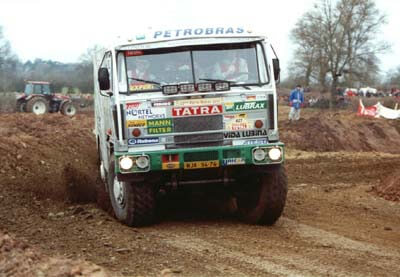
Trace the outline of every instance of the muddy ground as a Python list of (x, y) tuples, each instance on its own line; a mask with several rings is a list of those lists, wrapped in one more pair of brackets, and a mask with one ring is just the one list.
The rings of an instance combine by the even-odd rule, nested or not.
[(160, 203), (158, 224), (143, 228), (130, 228), (119, 223), (96, 202), (104, 203), (104, 198), (99, 199), (95, 189), (99, 185), (95, 144), (92, 132), (93, 116), (89, 113), (69, 118), (56, 114), (33, 117), (27, 114), (0, 114), (0, 276), (247, 276), (397, 276), (400, 271), (400, 163), (400, 122), (380, 119), (360, 118), (350, 111), (330, 112), (315, 110), (303, 110), (303, 119), (295, 123), (286, 121), (287, 107), (281, 107), (281, 139), (288, 145), (286, 166), (289, 177), (289, 188), (287, 204), (282, 218), (272, 227), (247, 225), (238, 220), (233, 206), (228, 202), (203, 196), (163, 198)]

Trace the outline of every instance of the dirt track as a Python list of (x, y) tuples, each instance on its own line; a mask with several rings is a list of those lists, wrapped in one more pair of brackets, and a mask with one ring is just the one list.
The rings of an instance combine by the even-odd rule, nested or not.
[[(305, 111), (303, 120), (294, 125), (282, 120), (281, 138), (289, 145), (286, 165), (289, 176), (289, 193), (284, 215), (274, 227), (251, 226), (237, 221), (232, 203), (197, 196), (189, 198), (175, 197), (161, 201), (159, 224), (139, 229), (121, 225), (95, 203), (95, 188), (98, 183), (97, 176), (95, 144), (91, 131), (93, 120), (91, 115), (80, 115), (72, 119), (56, 115), (48, 115), (38, 118), (15, 114), (0, 115), (0, 229), (28, 243), (43, 256), (85, 260), (101, 266), (114, 276), (328, 276), (396, 276), (400, 270), (400, 203), (382, 198), (395, 199), (400, 190), (396, 171), (400, 164), (400, 149), (396, 141), (400, 140), (399, 123), (380, 120), (355, 118), (354, 114), (346, 113), (319, 114), (313, 111)], [(4, 252), (0, 252), (0, 276), (8, 276), (4, 269), (13, 261), (4, 259)], [(347, 131), (359, 134), (356, 138), (346, 135)], [(61, 276), (53, 272), (43, 271), (50, 276)], [(391, 179), (390, 190), (384, 188)], [(18, 270), (9, 276), (18, 276)]]

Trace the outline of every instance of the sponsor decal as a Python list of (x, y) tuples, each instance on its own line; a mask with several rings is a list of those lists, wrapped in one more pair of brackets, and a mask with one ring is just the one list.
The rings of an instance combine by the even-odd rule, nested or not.
[[(230, 27), (225, 28), (221, 27), (210, 27), (208, 28), (195, 28), (181, 29), (165, 30), (155, 31), (153, 35), (153, 39), (172, 38), (183, 38), (191, 36), (197, 36), (218, 35), (225, 35), (240, 34), (245, 33), (245, 29), (240, 27), (236, 28)], [(251, 31), (246, 31), (247, 33), (251, 33)]]
[(162, 169), (165, 170), (179, 169), (180, 167), (180, 163), (178, 162), (169, 162), (165, 163), (162, 163)]
[(167, 127), (172, 126), (172, 119), (168, 118), (164, 119), (161, 119), (147, 120), (147, 126), (150, 127)]
[(133, 127), (146, 127), (147, 121), (145, 120), (127, 120), (127, 126), (128, 128)]
[(156, 134), (167, 133), (171, 133), (172, 131), (172, 127), (168, 126), (169, 127), (156, 127), (148, 128), (147, 131), (148, 129), (148, 134)]
[(252, 122), (248, 122), (245, 118), (235, 118), (226, 123), (226, 129), (228, 130), (235, 131), (239, 130), (248, 129), (252, 128)]
[(174, 101), (174, 106), (195, 106), (210, 105), (214, 105), (221, 104), (222, 102), (222, 98), (200, 98), (198, 99), (192, 99), (178, 100)]
[(254, 101), (250, 102), (238, 102), (232, 103), (234, 102), (226, 103), (225, 104), (225, 111), (229, 112), (233, 111), (237, 111), (252, 110), (265, 109), (266, 107), (266, 101)]
[(223, 159), (222, 164), (223, 166), (234, 165), (238, 165), (245, 164), (245, 159), (243, 158), (229, 158), (227, 159)]
[(267, 130), (265, 129), (261, 129), (263, 130), (252, 130), (242, 131), (230, 132), (224, 133), (224, 138), (240, 138), (244, 137), (263, 136), (267, 136)]
[(126, 109), (128, 110), (132, 109), (136, 109), (139, 108), (142, 103), (140, 102), (132, 102), (130, 103), (126, 103)]
[(247, 118), (247, 114), (246, 113), (242, 113), (240, 114), (232, 114), (224, 115), (224, 120), (227, 121), (239, 118), (242, 119), (243, 119)]
[(243, 145), (253, 145), (266, 144), (268, 143), (266, 138), (261, 138), (263, 139), (244, 140), (233, 140), (232, 142), (234, 146)]
[(130, 91), (137, 91), (148, 90), (152, 90), (156, 88), (157, 87), (153, 84), (150, 84), (141, 83), (137, 84), (130, 84), (129, 89), (130, 87)]
[(128, 109), (126, 110), (126, 114), (127, 120), (142, 119), (148, 119), (146, 120), (153, 119), (159, 119), (166, 118), (166, 109), (164, 108), (138, 108), (136, 109)]
[(159, 138), (130, 138), (132, 139), (128, 139), (128, 145), (132, 145), (147, 144), (152, 144), (159, 143)]
[(173, 131), (172, 126), (172, 119), (168, 118), (167, 119), (163, 119), (147, 120), (148, 134), (155, 134), (166, 133), (170, 133)]
[(264, 94), (258, 94), (256, 95), (248, 95), (246, 96), (246, 100), (252, 101), (253, 99), (253, 101), (258, 100), (266, 100), (266, 95)]
[(184, 169), (191, 169), (208, 168), (212, 168), (219, 167), (219, 160), (213, 160), (209, 161), (204, 161), (188, 162), (184, 162)]
[(175, 116), (189, 116), (200, 115), (219, 114), (223, 112), (223, 110), (222, 105), (212, 105), (208, 106), (204, 106), (186, 107), (181, 107), (173, 108), (172, 111), (172, 115)]
[(159, 101), (155, 102), (152, 102), (152, 106), (155, 107), (161, 107), (170, 106), (174, 103), (167, 101)]

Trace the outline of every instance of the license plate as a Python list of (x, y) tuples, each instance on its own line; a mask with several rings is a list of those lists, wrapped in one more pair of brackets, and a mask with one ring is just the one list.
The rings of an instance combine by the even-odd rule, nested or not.
[(203, 161), (189, 162), (185, 162), (184, 165), (184, 169), (191, 169), (208, 168), (212, 168), (219, 167), (219, 161), (217, 160), (214, 160), (210, 161)]

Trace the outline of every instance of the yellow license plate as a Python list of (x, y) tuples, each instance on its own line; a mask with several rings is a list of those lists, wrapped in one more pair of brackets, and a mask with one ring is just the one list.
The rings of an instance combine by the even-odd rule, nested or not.
[(189, 162), (185, 162), (184, 165), (184, 169), (193, 169), (206, 168), (210, 168), (219, 167), (219, 161), (217, 160), (214, 160), (210, 161), (203, 161)]

